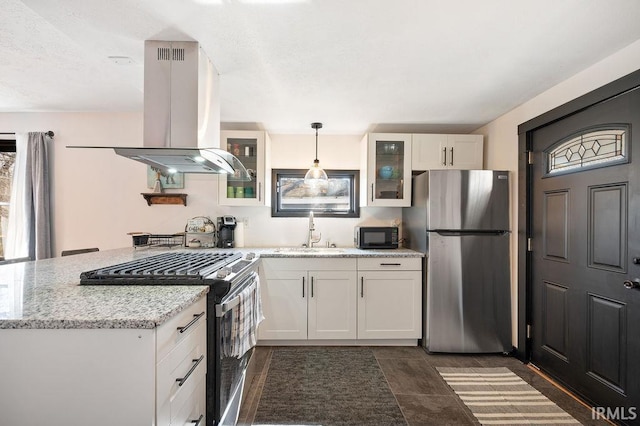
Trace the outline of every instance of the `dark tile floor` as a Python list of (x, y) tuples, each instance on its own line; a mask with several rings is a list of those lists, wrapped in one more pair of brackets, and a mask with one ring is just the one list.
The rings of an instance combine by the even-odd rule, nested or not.
[[(435, 367), (507, 367), (579, 421), (585, 425), (610, 425), (606, 421), (592, 420), (590, 409), (557, 387), (535, 371), (514, 358), (497, 355), (459, 355), (427, 354), (421, 347), (374, 347), (373, 350), (377, 361), (409, 425), (479, 425), (478, 421), (438, 374)], [(238, 425), (251, 425), (259, 402), (262, 389), (267, 375), (273, 347), (257, 347), (247, 375), (247, 382)]]

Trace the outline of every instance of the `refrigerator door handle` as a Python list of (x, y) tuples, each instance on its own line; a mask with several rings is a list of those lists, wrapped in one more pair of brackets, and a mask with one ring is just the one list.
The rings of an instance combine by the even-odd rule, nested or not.
[(468, 230), (470, 231), (460, 230), (436, 230), (432, 231), (439, 235), (444, 236), (452, 236), (475, 235), (498, 236), (508, 235), (511, 232), (506, 230), (482, 231), (474, 231)]

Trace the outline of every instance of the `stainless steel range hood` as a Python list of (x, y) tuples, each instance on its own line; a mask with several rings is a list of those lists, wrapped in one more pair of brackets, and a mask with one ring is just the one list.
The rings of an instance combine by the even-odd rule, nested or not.
[(215, 174), (234, 174), (236, 179), (251, 180), (247, 170), (235, 156), (220, 148), (220, 118), (219, 79), (217, 71), (197, 42), (147, 40), (145, 44), (144, 73), (144, 100), (143, 145), (139, 147), (112, 147), (118, 155), (147, 164), (164, 172), (204, 173)]

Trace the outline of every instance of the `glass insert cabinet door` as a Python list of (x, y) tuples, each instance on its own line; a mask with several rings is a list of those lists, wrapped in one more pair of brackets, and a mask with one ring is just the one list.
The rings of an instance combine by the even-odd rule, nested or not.
[(370, 134), (368, 138), (368, 162), (367, 166), (368, 184), (367, 192), (368, 196), (367, 205), (376, 206), (410, 206), (411, 162), (411, 134)]
[(268, 138), (264, 132), (255, 131), (222, 131), (221, 136), (221, 147), (234, 155), (245, 166), (252, 180), (247, 181), (232, 175), (220, 175), (219, 196), (219, 205), (264, 205), (264, 189), (265, 171), (264, 164), (265, 142)]

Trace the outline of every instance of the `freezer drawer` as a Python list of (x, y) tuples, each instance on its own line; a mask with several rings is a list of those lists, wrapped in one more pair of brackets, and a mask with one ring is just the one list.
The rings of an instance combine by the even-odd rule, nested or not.
[(509, 242), (508, 233), (498, 234), (467, 234), (457, 235), (453, 233), (445, 235), (435, 232), (428, 232), (430, 251), (429, 249), (426, 285), (426, 302), (425, 347), (431, 352), (451, 352), (474, 353), (510, 352), (512, 348), (511, 339), (511, 317), (509, 259)]

